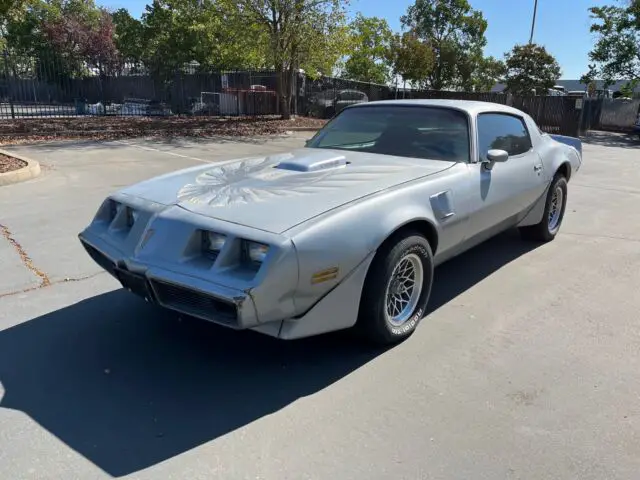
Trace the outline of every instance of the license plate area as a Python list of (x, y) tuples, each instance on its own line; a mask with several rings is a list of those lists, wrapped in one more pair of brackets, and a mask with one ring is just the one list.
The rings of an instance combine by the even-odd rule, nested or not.
[(133, 273), (117, 267), (115, 269), (115, 274), (118, 279), (124, 288), (148, 301), (152, 301), (153, 299), (152, 293), (146, 278), (141, 275)]

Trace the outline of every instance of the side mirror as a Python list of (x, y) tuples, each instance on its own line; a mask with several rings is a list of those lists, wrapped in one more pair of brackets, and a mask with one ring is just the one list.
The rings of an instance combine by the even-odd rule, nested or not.
[(305, 147), (308, 147), (310, 144), (312, 140), (313, 139), (307, 139), (304, 144)]
[(486, 156), (487, 160), (483, 162), (484, 165), (487, 170), (491, 170), (493, 168), (494, 164), (498, 162), (502, 163), (507, 161), (509, 157), (508, 151), (496, 149), (492, 149), (488, 151)]

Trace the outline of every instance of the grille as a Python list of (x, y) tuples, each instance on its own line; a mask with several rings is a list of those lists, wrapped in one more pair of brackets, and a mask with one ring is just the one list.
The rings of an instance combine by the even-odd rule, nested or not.
[(151, 280), (152, 285), (158, 300), (162, 305), (182, 312), (194, 316), (203, 318), (230, 326), (237, 326), (237, 308), (234, 304), (222, 301), (206, 294), (190, 289), (156, 280)]
[(144, 298), (149, 301), (153, 301), (153, 297), (145, 277), (141, 275), (132, 273), (126, 270), (115, 268), (115, 275), (121, 283), (123, 287), (135, 294)]
[(98, 250), (81, 240), (82, 245), (90, 256), (98, 265), (109, 273), (114, 274), (114, 264), (108, 257)]

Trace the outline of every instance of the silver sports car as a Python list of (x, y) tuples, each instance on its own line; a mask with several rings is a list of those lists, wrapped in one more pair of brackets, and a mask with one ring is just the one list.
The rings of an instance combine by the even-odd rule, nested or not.
[(409, 337), (425, 314), (432, 286), (434, 267), (506, 229), (518, 227), (525, 239), (547, 242), (553, 240), (560, 228), (567, 203), (567, 183), (582, 164), (582, 145), (578, 138), (549, 135), (541, 132), (532, 118), (521, 111), (494, 103), (431, 100), (374, 102), (347, 107), (307, 142), (306, 147), (287, 153), (199, 166), (150, 179), (109, 195), (79, 239), (91, 257), (130, 291), (164, 307), (236, 329), (250, 329), (283, 339), (294, 339), (352, 327), (377, 343), (393, 343)]

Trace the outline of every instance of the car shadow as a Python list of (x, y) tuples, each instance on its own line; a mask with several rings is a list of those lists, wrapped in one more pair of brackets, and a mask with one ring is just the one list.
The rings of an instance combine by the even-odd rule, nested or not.
[[(175, 314), (147, 304), (121, 289), (93, 297), (0, 332), (0, 378), (5, 390), (0, 406), (24, 412), (66, 444), (112, 476), (119, 477), (150, 467), (284, 408), (299, 398), (319, 392), (384, 353), (385, 349), (371, 349), (355, 341), (347, 331), (297, 341), (284, 342), (251, 332), (235, 332), (196, 319), (181, 318)], [(498, 269), (536, 246), (504, 234), (437, 268), (430, 311), (447, 303)]]
[(523, 241), (515, 228), (497, 236), (477, 246), (469, 251), (450, 260), (436, 268), (434, 275), (434, 283), (428, 307), (428, 314), (432, 313), (466, 291), (504, 266), (513, 261), (543, 245), (542, 243), (530, 241)]
[(350, 342), (346, 334), (340, 333), (293, 342), (284, 342), (251, 332), (236, 332), (194, 319), (184, 318), (145, 303), (121, 288), (85, 300), (0, 332), (0, 379), (5, 391), (0, 407), (22, 411), (69, 446), (112, 476), (123, 476), (156, 464), (282, 409), (297, 399), (320, 391), (382, 353)]
[(640, 139), (637, 134), (627, 133), (622, 133), (602, 131), (589, 131), (586, 135), (581, 138), (583, 144), (588, 145), (623, 148), (640, 149)]

